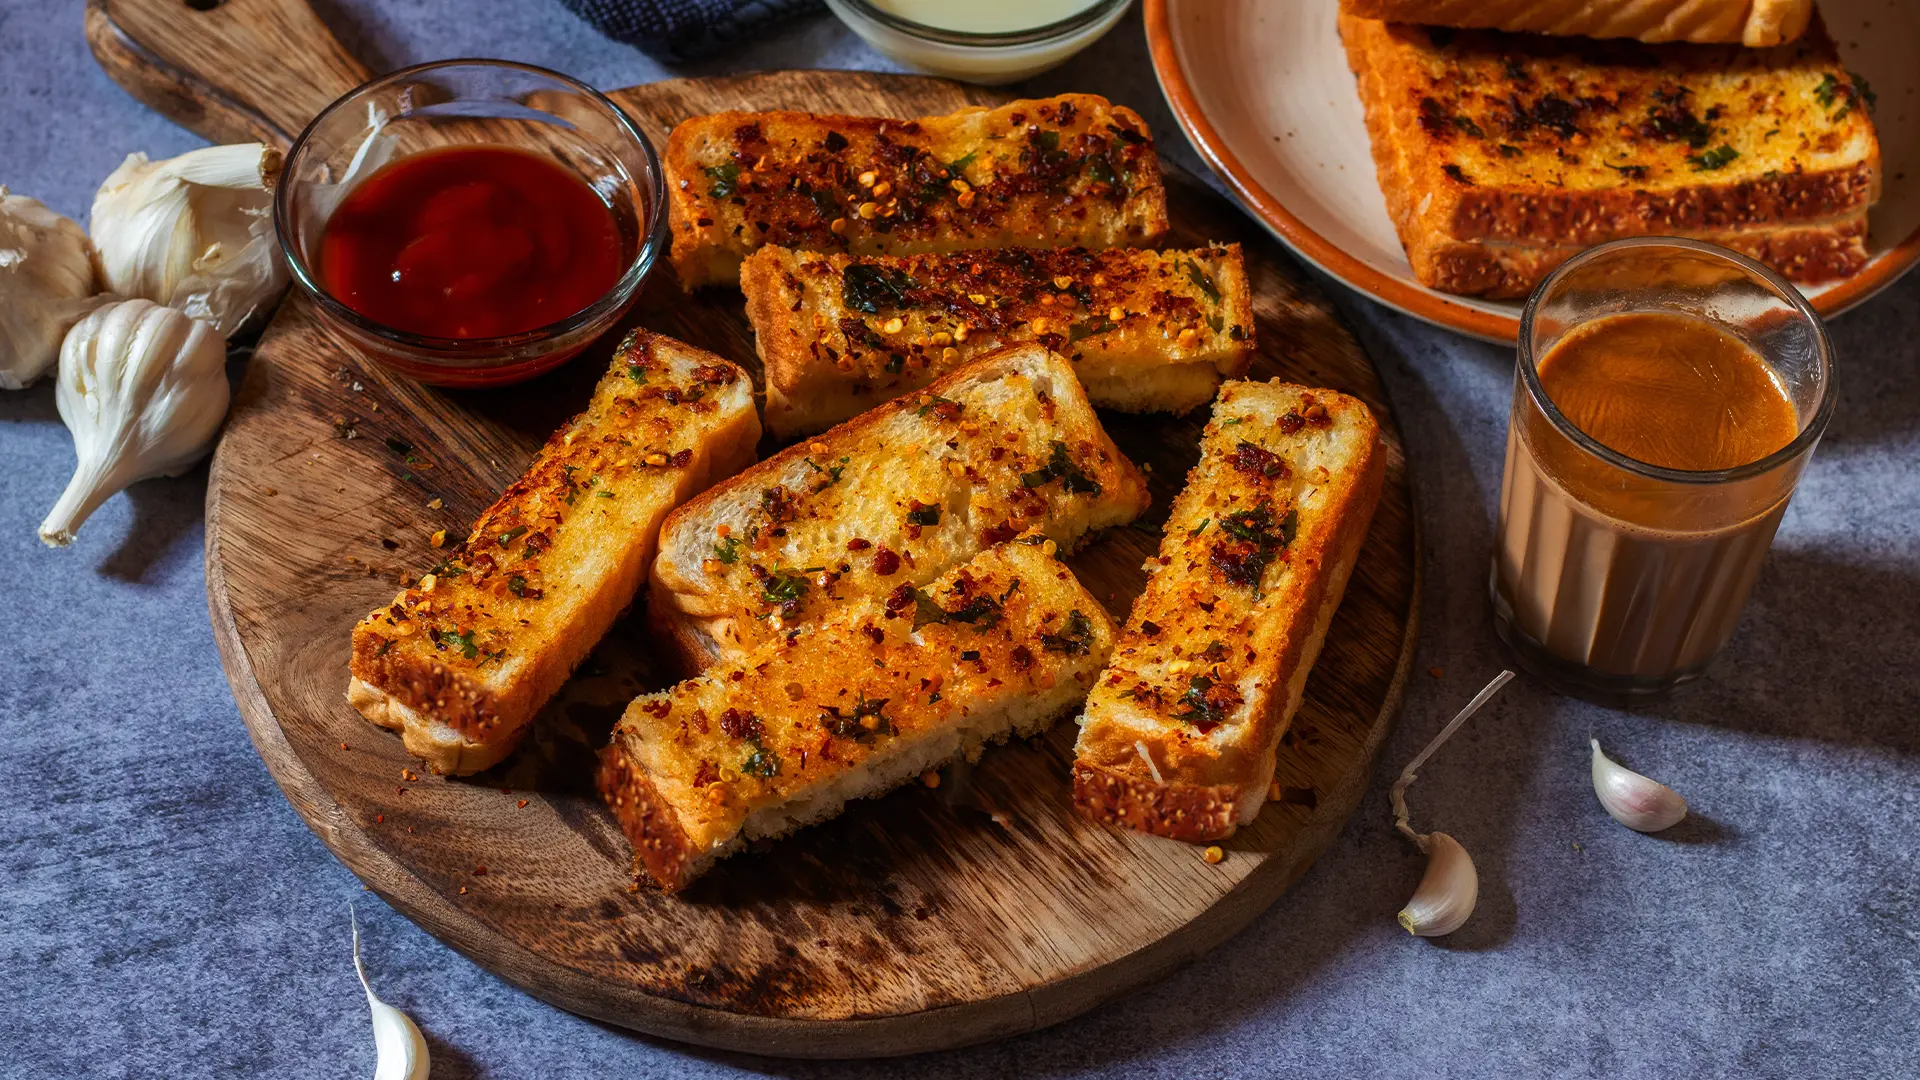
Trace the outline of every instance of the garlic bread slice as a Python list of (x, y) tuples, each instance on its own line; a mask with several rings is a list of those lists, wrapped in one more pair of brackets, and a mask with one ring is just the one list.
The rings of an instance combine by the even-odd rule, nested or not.
[(977, 759), (988, 743), (1036, 733), (1081, 702), (1112, 646), (1113, 622), (1037, 533), (983, 551), (922, 589), (903, 584), (883, 601), (844, 607), (791, 640), (775, 639), (666, 691), (637, 697), (616, 726), (599, 771), (599, 788), (634, 848), (637, 866), (668, 890), (679, 891), (713, 863), (751, 841), (773, 838), (835, 815), (852, 799), (879, 795), (952, 760)]
[(622, 343), (586, 410), (552, 436), (522, 476), (479, 519), (467, 540), (448, 549), (445, 561), (354, 628), (348, 701), (373, 723), (399, 731), (407, 748), (437, 773), (463, 775), (495, 765), (515, 747), (526, 725), (598, 642), (644, 582), (666, 512), (717, 479), (751, 463), (760, 431), (748, 374), (721, 358), (659, 335), (637, 330)]
[(1220, 840), (1254, 819), (1267, 795), (1280, 739), (1290, 723), (1364, 540), (1385, 478), (1378, 422), (1363, 403), (1346, 395), (1276, 382), (1227, 382), (1202, 439), (1202, 454), (1174, 503), (1157, 557), (1082, 717), (1074, 770), (1074, 803), (1089, 818), (1188, 841)]

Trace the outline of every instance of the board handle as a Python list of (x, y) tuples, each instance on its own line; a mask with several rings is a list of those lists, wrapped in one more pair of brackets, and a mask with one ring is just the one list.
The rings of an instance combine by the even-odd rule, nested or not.
[(370, 78), (368, 68), (352, 57), (304, 0), (88, 0), (85, 30), (93, 55), (109, 76), (138, 100), (213, 143), (260, 141), (283, 151), (322, 108)]

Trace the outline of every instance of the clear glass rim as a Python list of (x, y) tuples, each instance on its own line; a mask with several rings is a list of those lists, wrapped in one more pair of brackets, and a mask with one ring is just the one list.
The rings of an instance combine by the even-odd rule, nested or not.
[(867, 0), (836, 0), (842, 5), (857, 14), (898, 32), (930, 42), (980, 48), (995, 48), (1043, 43), (1066, 37), (1095, 25), (1105, 18), (1128, 6), (1133, 0), (1096, 0), (1088, 8), (1052, 23), (1024, 30), (988, 33), (952, 30), (917, 22), (880, 9)]
[[(1705, 242), (1681, 237), (1639, 237), (1605, 242), (1569, 259), (1545, 278), (1524, 303), (1517, 345), (1519, 376), (1534, 403), (1560, 433), (1588, 453), (1620, 469), (1639, 476), (1677, 484), (1710, 485), (1730, 483), (1764, 475), (1806, 453), (1823, 434), (1833, 412), (1835, 396), (1832, 380), (1832, 346), (1824, 323), (1798, 288), (1772, 269), (1736, 251)], [(1728, 469), (1699, 471), (1675, 469), (1644, 462), (1609, 448), (1574, 425), (1551, 400), (1540, 381), (1532, 341), (1536, 312), (1543, 298), (1565, 276), (1597, 258), (1628, 248), (1679, 248), (1733, 264), (1769, 284), (1813, 331), (1821, 376), (1818, 403), (1811, 418), (1787, 445), (1761, 459)]]
[[(509, 352), (548, 340), (563, 338), (614, 315), (632, 300), (665, 242), (667, 221), (665, 175), (651, 141), (615, 102), (587, 84), (552, 69), (507, 60), (468, 57), (434, 61), (401, 68), (367, 82), (335, 100), (308, 123), (289, 148), (274, 201), (275, 234), (293, 278), (326, 314), (381, 340), (417, 352), (444, 355), (427, 357), (429, 362), (457, 363), (460, 367), (503, 366), (524, 362), (527, 357), (508, 355), (493, 359), (469, 355), (484, 352)], [(312, 273), (302, 253), (291, 241), (291, 196), (295, 166), (319, 126), (340, 109), (356, 104), (364, 94), (424, 73), (462, 67), (509, 69), (551, 79), (578, 93), (606, 112), (630, 141), (640, 149), (646, 167), (644, 216), (638, 248), (625, 271), (604, 296), (566, 318), (515, 334), (495, 337), (453, 338), (422, 335), (400, 330), (366, 317), (331, 295)]]

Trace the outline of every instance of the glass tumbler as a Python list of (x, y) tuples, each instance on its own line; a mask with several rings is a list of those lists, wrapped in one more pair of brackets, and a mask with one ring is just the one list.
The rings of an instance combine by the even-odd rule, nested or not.
[[(1706, 243), (1674, 238), (1640, 238), (1603, 244), (1568, 261), (1539, 285), (1523, 311), (1491, 582), (1497, 631), (1526, 668), (1566, 693), (1616, 705), (1654, 699), (1699, 676), (1732, 635), (1795, 485), (1832, 413), (1831, 348), (1824, 326), (1797, 289), (1770, 269), (1744, 256)], [(1715, 471), (1691, 471), (1648, 464), (1611, 449), (1574, 425), (1544, 390), (1539, 365), (1570, 331), (1595, 319), (1644, 311), (1692, 316), (1731, 334), (1764, 361), (1792, 406), (1798, 432), (1785, 446), (1753, 462)], [(1723, 421), (1718, 415), (1698, 418), (1703, 425)]]

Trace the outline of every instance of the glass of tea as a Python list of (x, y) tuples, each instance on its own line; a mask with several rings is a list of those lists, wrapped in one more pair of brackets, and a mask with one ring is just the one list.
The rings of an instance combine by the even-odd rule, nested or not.
[(1575, 696), (1619, 705), (1654, 699), (1699, 676), (1732, 634), (1796, 483), (1832, 413), (1831, 348), (1824, 326), (1797, 289), (1772, 270), (1733, 251), (1682, 238), (1641, 238), (1602, 244), (1566, 262), (1538, 287), (1524, 309), (1491, 583), (1497, 630), (1529, 670)]

